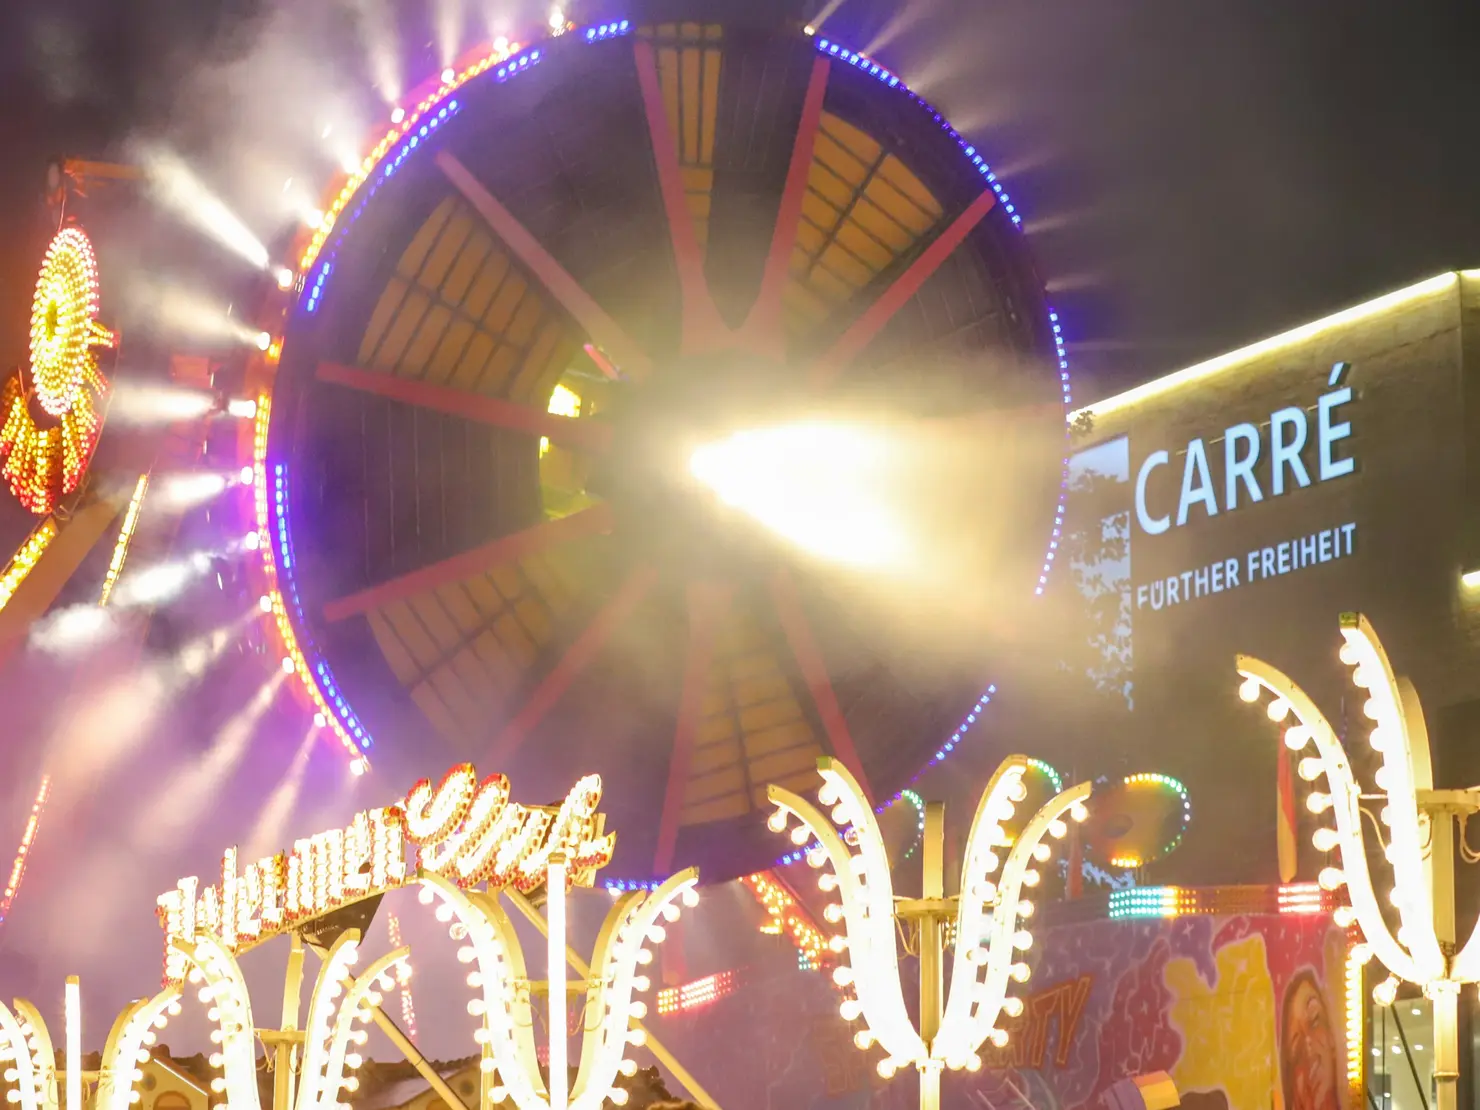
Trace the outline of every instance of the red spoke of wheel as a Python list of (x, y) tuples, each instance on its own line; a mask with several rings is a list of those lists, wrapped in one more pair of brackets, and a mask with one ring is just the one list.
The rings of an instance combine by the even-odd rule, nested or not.
[(619, 626), (627, 620), (652, 587), (656, 579), (656, 570), (648, 565), (639, 565), (633, 569), (617, 592), (598, 612), (567, 650), (564, 655), (533, 691), (520, 709), (504, 728), (490, 749), (489, 766), (498, 766), (512, 756), (527, 739), (529, 735), (575, 680), (600, 652)]
[(468, 392), (455, 388), (337, 363), (321, 362), (316, 369), (316, 377), (324, 382), (376, 395), (411, 406), (513, 431), (546, 438), (564, 447), (595, 453), (604, 452), (611, 444), (611, 427), (603, 422), (566, 417), (505, 400)]
[(612, 509), (605, 503), (599, 503), (564, 517), (544, 522), (326, 604), (323, 612), (327, 621), (338, 621), (395, 603), (474, 576), (496, 566), (506, 565), (561, 544), (588, 536), (610, 532), (614, 525)]
[(765, 263), (758, 296), (741, 330), (747, 339), (747, 347), (778, 358), (784, 353), (784, 341), (781, 328), (783, 295), (788, 277), (822, 113), (830, 65), (824, 58), (815, 58), (805, 98), (770, 249)]
[(784, 569), (773, 576), (770, 583), (772, 598), (787, 640), (806, 682), (834, 754), (854, 776), (871, 799), (872, 791), (829, 677), (825, 661), (801, 606), (801, 601), (794, 582)]
[(813, 367), (811, 375), (812, 384), (819, 387), (831, 384), (847, 365), (859, 355), (981, 221), (996, 202), (994, 193), (985, 191), (948, 225), (838, 339)]
[(620, 375), (616, 368), (594, 344), (588, 342), (583, 345), (583, 349), (594, 365), (610, 380), (618, 380)]
[(650, 43), (638, 39), (634, 45), (637, 73), (647, 119), (660, 189), (667, 218), (680, 288), (682, 319), (680, 353), (689, 354), (711, 349), (726, 342), (730, 334), (715, 305), (704, 273), (704, 259), (687, 205), (678, 150), (664, 103), (654, 50)]
[(693, 748), (699, 723), (716, 638), (733, 596), (732, 587), (705, 583), (691, 583), (688, 589), (689, 645), (669, 768), (669, 776), (660, 823), (654, 862), (654, 874), (664, 874), (671, 868), (686, 789), (691, 771)]
[(651, 369), (651, 361), (645, 352), (545, 248), (482, 184), (454, 155), (444, 149), (436, 155), (436, 163), (447, 178), (480, 215), (494, 232), (595, 343), (607, 351), (626, 374), (640, 378)]

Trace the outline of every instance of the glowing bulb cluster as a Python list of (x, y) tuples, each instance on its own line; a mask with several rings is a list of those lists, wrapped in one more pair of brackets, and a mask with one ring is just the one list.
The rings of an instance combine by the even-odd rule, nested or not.
[[(30, 363), (25, 374), (11, 375), (0, 389), (0, 459), (11, 490), (22, 504), (36, 514), (49, 513), (63, 496), (76, 491), (103, 425), (96, 402), (108, 389), (95, 350), (116, 345), (114, 334), (97, 322), (98, 302), (97, 264), (89, 239), (79, 228), (71, 227), (59, 231), (49, 246), (33, 294), (30, 335)], [(39, 420), (32, 415), (31, 401), (39, 408)]]
[(824, 781), (815, 806), (782, 787), (771, 786), (767, 793), (778, 809), (768, 823), (773, 832), (787, 832), (790, 817), (801, 823), (789, 832), (794, 843), (814, 843), (807, 860), (815, 867), (828, 867), (819, 880), (820, 888), (839, 897), (823, 910), (826, 921), (843, 924), (844, 933), (829, 942), (829, 949), (847, 956), (832, 973), (833, 982), (844, 994), (838, 1010), (844, 1021), (865, 1023), (853, 1036), (860, 1050), (877, 1046), (886, 1054), (876, 1067), (885, 1079), (904, 1067), (974, 1069), (982, 1066), (977, 1050), (988, 1038), (1000, 1046), (1008, 1037), (995, 1023), (1006, 1007), (1007, 982), (1026, 983), (1032, 968), (1016, 955), (1032, 946), (1032, 934), (1018, 923), (1032, 914), (1032, 904), (1020, 895), (1039, 878), (1030, 864), (1050, 854), (1045, 837), (1056, 839), (1068, 834), (1063, 816), (1084, 819), (1088, 784), (1061, 793), (1031, 817), (1003, 860), (997, 850), (1010, 844), (1003, 826), (1028, 793), (1022, 779), (1029, 761), (1014, 755), (999, 768), (982, 799), (968, 839), (954, 930), (955, 969), (937, 1037), (927, 1046), (910, 1020), (901, 994), (891, 868), (875, 816), (856, 781), (838, 761), (824, 757), (817, 765)]
[(16, 551), (0, 575), (0, 610), (4, 609), (21, 585), (29, 575), (58, 534), (58, 526), (53, 518), (48, 517), (37, 526)]

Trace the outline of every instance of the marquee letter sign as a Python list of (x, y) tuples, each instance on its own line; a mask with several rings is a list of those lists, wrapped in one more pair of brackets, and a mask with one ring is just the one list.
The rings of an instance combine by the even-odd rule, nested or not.
[[(472, 764), (454, 767), (435, 788), (429, 779), (417, 782), (399, 804), (358, 813), (348, 826), (296, 841), (291, 850), (240, 866), (235, 847), (223, 855), (220, 882), (201, 890), (198, 877), (185, 878), (158, 899), (157, 912), (165, 934), (165, 983), (178, 985), (187, 973), (186, 960), (173, 940), (193, 941), (203, 933), (218, 939), (228, 951), (236, 954), (343, 906), (405, 885), (422, 875), (435, 874), (465, 890), (487, 883), (493, 890), (511, 886), (527, 894), (545, 882), (552, 853), (566, 856), (566, 885), (590, 886), (596, 872), (613, 858), (614, 834), (604, 834), (604, 816), (596, 811), (601, 797), (601, 778), (594, 774), (579, 780), (559, 806), (526, 806), (510, 801), (509, 779), (498, 773), (479, 781)], [(407, 867), (407, 842), (417, 848), (415, 868)]]

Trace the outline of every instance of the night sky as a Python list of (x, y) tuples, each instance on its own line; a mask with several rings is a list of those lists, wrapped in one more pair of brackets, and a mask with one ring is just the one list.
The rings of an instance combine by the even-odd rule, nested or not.
[[(1330, 0), (1220, 4), (1149, 0), (1016, 2), (844, 0), (826, 20), (826, 31), (880, 57), (936, 103), (987, 153), (1024, 213), (1036, 256), (1067, 322), (1081, 397), (1095, 396), (1442, 270), (1480, 264), (1480, 146), (1472, 138), (1480, 9), (1460, 3), (1353, 5)], [(105, 157), (131, 135), (170, 135), (199, 150), (205, 174), (243, 206), (251, 187), (224, 163), (235, 133), (242, 149), (263, 150), (273, 137), (261, 114), (244, 115), (241, 97), (197, 94), (236, 87), (213, 78), (225, 67), (237, 83), (259, 63), (263, 82), (284, 83), (283, 67), (299, 61), (313, 76), (364, 87), (364, 63), (352, 28), (355, 3), (308, 0), (293, 6), (292, 24), (306, 50), (287, 58), (271, 41), (284, 22), (265, 0), (17, 0), (0, 11), (0, 274), (0, 358), (21, 355), (27, 288), (46, 229), (36, 202), (46, 159), (58, 152)], [(432, 0), (395, 3), (407, 69), (420, 77), (431, 68)], [(539, 18), (540, 5), (489, 0), (517, 25)], [(292, 99), (278, 99), (279, 113), (291, 117)], [(467, 45), (481, 19), (470, 15)]]

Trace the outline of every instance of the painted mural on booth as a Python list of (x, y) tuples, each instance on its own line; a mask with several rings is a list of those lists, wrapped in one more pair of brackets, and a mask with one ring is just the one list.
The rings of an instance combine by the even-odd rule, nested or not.
[[(1090, 922), (1041, 930), (1023, 1014), (1012, 1023), (1009, 1045), (988, 1055), (980, 1073), (947, 1073), (942, 1103), (953, 1110), (1031, 1107), (1035, 1110), (1099, 1110), (1107, 1088), (1126, 1076), (1165, 1070), (1175, 1079), (1187, 1110), (1352, 1110), (1347, 1097), (1342, 994), (1346, 938), (1323, 917), (1255, 915)], [(917, 1086), (906, 1072), (887, 1084), (874, 1071), (877, 1054), (860, 1052), (852, 1043), (853, 1028), (838, 1017), (838, 997), (824, 974), (772, 972), (750, 974), (745, 987), (677, 1027), (669, 1024), (659, 1034), (696, 1063), (705, 1085), (729, 1105), (778, 1110), (893, 1110), (915, 1105)]]
[(1011, 1094), (1041, 1110), (1091, 1110), (1108, 1087), (1126, 1075), (1165, 1071), (1174, 1078), (1188, 1110), (1347, 1110), (1342, 996), (1346, 938), (1324, 918), (1263, 915), (1094, 923), (1055, 929), (1048, 935), (1031, 983), (1034, 990), (1008, 1046), (990, 1058), (976, 1085), (990, 1107)]

